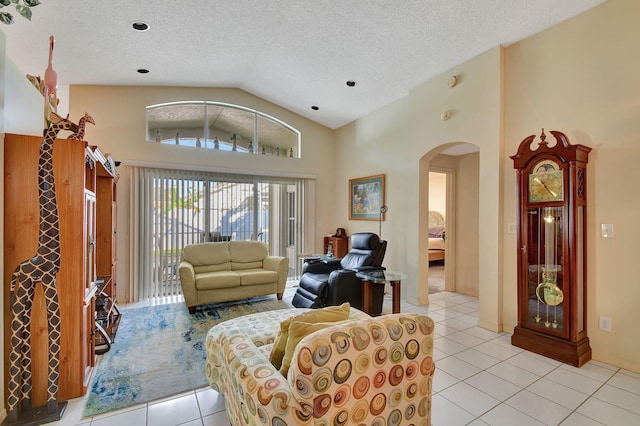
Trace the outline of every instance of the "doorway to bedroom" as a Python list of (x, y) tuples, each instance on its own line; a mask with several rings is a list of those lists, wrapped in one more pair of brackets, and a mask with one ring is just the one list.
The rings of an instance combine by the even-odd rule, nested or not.
[(443, 172), (429, 171), (429, 217), (428, 256), (429, 272), (428, 276), (429, 294), (440, 292), (445, 290), (445, 246), (446, 240), (447, 194), (447, 173)]

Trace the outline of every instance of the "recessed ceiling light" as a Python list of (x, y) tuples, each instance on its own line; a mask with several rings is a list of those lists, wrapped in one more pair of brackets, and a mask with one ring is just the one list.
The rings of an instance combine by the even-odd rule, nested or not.
[(319, 110), (319, 107), (314, 105), (310, 107), (312, 108), (311, 109), (315, 111)]
[(131, 23), (132, 28), (137, 31), (146, 31), (149, 29), (149, 25), (146, 23), (142, 21), (135, 21)]
[(352, 80), (350, 80), (346, 82), (346, 85), (350, 87), (354, 87), (356, 84), (356, 82)]
[(149, 73), (149, 70), (147, 69), (138, 69), (137, 72), (141, 74), (145, 74)]

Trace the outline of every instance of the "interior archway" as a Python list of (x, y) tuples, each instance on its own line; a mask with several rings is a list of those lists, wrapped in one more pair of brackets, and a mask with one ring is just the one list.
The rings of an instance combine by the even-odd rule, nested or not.
[(419, 279), (418, 300), (420, 304), (429, 303), (428, 293), (429, 289), (429, 213), (431, 209), (429, 199), (429, 171), (437, 171), (446, 174), (446, 208), (438, 207), (446, 211), (445, 264), (445, 290), (479, 297), (478, 267), (480, 246), (478, 237), (479, 171), (479, 146), (463, 142), (450, 142), (438, 146), (428, 152), (420, 159), (419, 182), (419, 234)]

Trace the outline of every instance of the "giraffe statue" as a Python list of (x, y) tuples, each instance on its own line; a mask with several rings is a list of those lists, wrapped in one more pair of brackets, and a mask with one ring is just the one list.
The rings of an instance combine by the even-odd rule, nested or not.
[(78, 131), (67, 137), (67, 139), (78, 140), (84, 140), (85, 131), (86, 123), (90, 123), (95, 125), (95, 121), (89, 114), (85, 112), (85, 114), (80, 119), (78, 123)]
[(61, 321), (56, 282), (56, 275), (61, 265), (59, 218), (58, 213), (53, 166), (53, 146), (58, 133), (63, 130), (78, 132), (78, 126), (65, 118), (61, 118), (55, 113), (52, 118), (60, 119), (45, 129), (39, 153), (38, 178), (39, 198), (39, 230), (38, 247), (35, 255), (19, 264), (15, 269), (12, 275), (10, 297), (10, 305), (12, 314), (9, 365), (9, 376), (7, 388), (7, 395), (8, 422), (17, 422), (19, 411), (25, 413), (31, 410), (31, 352), (30, 339), (31, 311), (37, 283), (42, 282), (47, 309), (49, 349), (47, 398), (47, 413), (52, 414), (58, 412), (58, 384), (60, 356), (60, 329)]

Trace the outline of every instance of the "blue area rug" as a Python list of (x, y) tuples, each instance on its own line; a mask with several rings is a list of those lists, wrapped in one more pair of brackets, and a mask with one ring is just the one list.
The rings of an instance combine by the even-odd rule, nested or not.
[(190, 315), (185, 304), (181, 303), (122, 310), (123, 314), (115, 340), (110, 350), (102, 356), (94, 372), (85, 409), (83, 415), (88, 417), (196, 389), (205, 387), (207, 383), (204, 370), (206, 357), (204, 343), (208, 330), (214, 325), (225, 320), (252, 313), (290, 307), (286, 302), (280, 301), (274, 295), (199, 307), (194, 315)]

